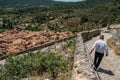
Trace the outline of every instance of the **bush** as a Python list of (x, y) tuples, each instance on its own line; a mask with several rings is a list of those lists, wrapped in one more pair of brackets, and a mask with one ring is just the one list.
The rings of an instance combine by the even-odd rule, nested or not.
[(42, 28), (38, 26), (32, 27), (33, 26), (28, 26), (24, 29), (27, 30), (34, 31), (38, 31), (42, 30)]
[(36, 73), (34, 74), (39, 73), (39, 75), (45, 72), (45, 73), (49, 73), (53, 79), (54, 78), (59, 74), (57, 73), (63, 72), (67, 70), (66, 60), (61, 57), (60, 55), (53, 53), (44, 53), (39, 51), (35, 53), (31, 53), (31, 52), (27, 55), (25, 55), (21, 57), (11, 57), (7, 58), (6, 63), (4, 66), (4, 67), (0, 73), (0, 80), (20, 80), (18, 79), (29, 77), (30, 75), (34, 75), (33, 72), (34, 72)]
[(108, 38), (107, 43), (110, 48), (114, 48), (116, 45), (115, 41), (111, 40), (113, 39), (109, 39)]
[(67, 49), (68, 47), (73, 46), (76, 44), (76, 40), (74, 39), (72, 40), (67, 41), (67, 45), (66, 43), (63, 47), (63, 50)]
[(114, 48), (114, 52), (116, 55), (120, 55), (120, 50), (117, 46), (115, 47)]
[(49, 30), (54, 31), (60, 31), (58, 32), (64, 31), (57, 25), (50, 25), (49, 23), (48, 28)]
[(108, 39), (107, 42), (108, 46), (113, 49), (115, 54), (118, 55), (120, 55), (120, 50), (117, 46), (115, 41), (111, 39)]
[(6, 30), (4, 29), (0, 29), (0, 33), (4, 32)]

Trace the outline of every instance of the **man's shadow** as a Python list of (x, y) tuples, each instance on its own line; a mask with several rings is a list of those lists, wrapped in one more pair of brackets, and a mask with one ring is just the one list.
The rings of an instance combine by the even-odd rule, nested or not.
[(100, 68), (96, 71), (100, 72), (110, 75), (114, 75), (114, 74), (111, 70), (107, 70)]

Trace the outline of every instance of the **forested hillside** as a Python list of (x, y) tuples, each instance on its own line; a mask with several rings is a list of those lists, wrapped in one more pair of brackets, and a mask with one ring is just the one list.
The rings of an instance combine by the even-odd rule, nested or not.
[(0, 6), (24, 6), (37, 5), (45, 5), (57, 3), (58, 2), (56, 2), (52, 0), (0, 0)]
[[(95, 28), (105, 27), (108, 25), (106, 24), (119, 23), (120, 21), (120, 0), (87, 0), (87, 1), (68, 3), (69, 2), (59, 4), (43, 6), (32, 6), (14, 7), (9, 7), (0, 8), (0, 13), (2, 20), (3, 23), (1, 28), (7, 29), (11, 29), (15, 28), (20, 29), (31, 30), (35, 31), (36, 30), (41, 30), (48, 29), (56, 31), (66, 31), (77, 32), (85, 30), (89, 30)], [(19, 0), (22, 2), (16, 2), (16, 4), (19, 3), (29, 3), (29, 1), (32, 3), (37, 3), (41, 2), (41, 4), (46, 2), (46, 4), (49, 3), (54, 2), (51, 0), (39, 0), (39, 2), (31, 0), (23, 1), (25, 0)], [(10, 4), (14, 3), (10, 0), (7, 2), (11, 1), (9, 4)], [(5, 2), (5, 0), (0, 2)], [(16, 1), (18, 0), (14, 0)]]
[[(0, 0), (0, 6), (12, 6), (10, 7), (17, 6), (25, 6), (38, 5), (47, 5), (59, 3), (63, 3), (63, 2), (51, 0)], [(113, 1), (118, 1), (116, 0), (85, 0), (81, 1), (76, 3), (76, 2), (69, 3), (69, 2), (64, 3), (65, 6), (67, 3), (67, 6), (77, 7), (81, 8), (79, 7), (87, 7), (94, 6), (100, 3), (107, 3)]]

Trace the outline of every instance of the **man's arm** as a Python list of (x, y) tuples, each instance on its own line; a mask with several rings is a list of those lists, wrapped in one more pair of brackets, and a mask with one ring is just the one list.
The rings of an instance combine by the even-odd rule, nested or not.
[(92, 47), (91, 51), (90, 51), (89, 55), (91, 55), (96, 46), (96, 41)]
[(92, 54), (93, 50), (94, 49), (92, 49), (89, 54), (90, 56)]

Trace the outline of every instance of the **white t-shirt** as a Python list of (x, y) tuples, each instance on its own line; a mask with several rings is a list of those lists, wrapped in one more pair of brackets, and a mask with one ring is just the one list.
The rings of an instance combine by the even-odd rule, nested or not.
[(99, 41), (98, 39), (92, 47), (92, 50), (95, 50), (96, 52), (103, 53), (105, 52), (108, 53), (108, 47), (105, 41), (100, 39)]

